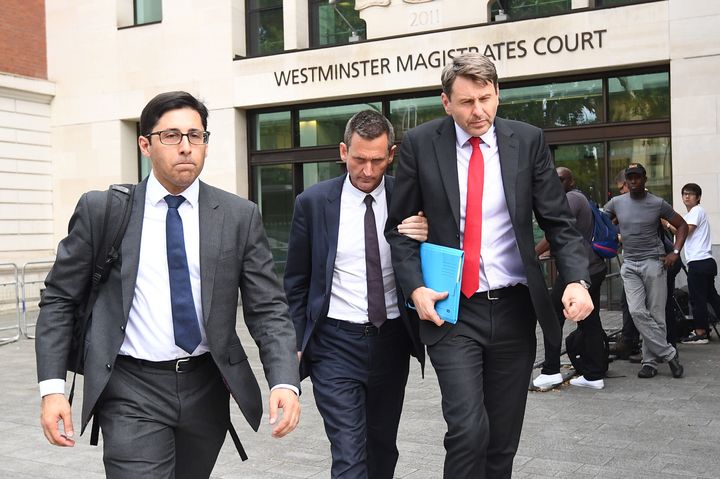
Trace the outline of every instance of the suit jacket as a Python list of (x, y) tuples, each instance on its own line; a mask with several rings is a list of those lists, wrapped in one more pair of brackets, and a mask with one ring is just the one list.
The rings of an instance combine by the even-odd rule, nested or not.
[[(257, 431), (262, 415), (261, 392), (235, 329), (239, 290), (242, 295), (244, 318), (250, 333), (259, 346), (260, 356), (269, 385), (288, 384), (299, 386), (293, 326), (289, 319), (286, 301), (273, 268), (274, 264), (257, 205), (200, 181), (199, 202), (201, 297), (204, 325), (211, 354), (230, 391), (250, 425)], [(74, 313), (87, 296), (93, 267), (92, 242), (97, 240), (102, 225), (93, 224), (94, 211), (105, 209), (106, 192), (89, 192), (82, 196), (70, 221), (68, 236), (59, 243), (56, 261), (47, 278), (36, 330), (36, 352), (39, 381), (65, 377)], [(147, 180), (137, 185), (130, 220), (121, 247), (121, 259), (114, 266), (106, 283), (102, 285), (92, 312), (92, 322), (86, 337), (82, 418), (83, 431), (109, 378), (124, 338), (124, 332), (133, 299), (138, 266)]]
[[(546, 338), (553, 344), (560, 344), (561, 336), (557, 320), (534, 247), (532, 213), (550, 241), (560, 273), (570, 282), (582, 279), (589, 281), (587, 256), (582, 237), (574, 227), (575, 221), (569, 209), (566, 198), (541, 130), (526, 123), (496, 118), (495, 125), (505, 197), (535, 311)], [(449, 116), (428, 122), (405, 133), (400, 149), (394, 200), (391, 204), (385, 233), (392, 249), (393, 262), (399, 287), (408, 298), (417, 287), (423, 286), (418, 244), (397, 233), (395, 226), (412, 212), (423, 210), (429, 222), (429, 242), (456, 248), (460, 248), (460, 202), (457, 167), (456, 136), (453, 118)], [(450, 330), (453, 325), (446, 323), (440, 328), (427, 321), (421, 321), (420, 334), (424, 344), (434, 344)]]
[[(334, 267), (337, 250), (339, 229), (341, 194), (346, 175), (319, 183), (306, 190), (296, 198), (288, 249), (288, 257), (284, 281), (285, 289), (290, 307), (290, 312), (296, 331), (296, 351), (304, 351), (320, 321), (326, 319), (329, 308)], [(424, 348), (419, 340), (417, 315), (406, 310), (404, 298), (399, 293), (398, 302), (402, 318), (412, 342), (413, 353), (424, 368)], [(388, 204), (393, 193), (394, 181), (393, 177), (385, 176), (385, 188)], [(309, 375), (309, 360), (304, 354), (301, 363), (301, 380)]]

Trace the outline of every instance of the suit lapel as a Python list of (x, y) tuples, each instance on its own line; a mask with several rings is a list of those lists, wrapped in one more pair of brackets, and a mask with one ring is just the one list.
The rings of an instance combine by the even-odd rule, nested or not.
[(340, 213), (340, 201), (343, 184), (347, 175), (343, 175), (333, 180), (332, 184), (327, 196), (327, 201), (324, 206), (325, 228), (327, 244), (327, 258), (325, 267), (326, 271), (325, 285), (326, 293), (329, 293), (331, 286), (335, 260), (337, 251)]
[(201, 296), (204, 323), (207, 324), (210, 313), (213, 288), (217, 263), (221, 247), (221, 237), (224, 214), (218, 202), (209, 187), (200, 181), (199, 197), (198, 201), (199, 211), (200, 249)]
[(440, 177), (446, 193), (456, 225), (459, 231), (460, 223), (460, 196), (458, 180), (457, 165), (456, 136), (452, 117), (448, 116), (441, 124), (437, 131), (437, 135), (433, 140), (434, 149), (436, 158), (440, 172)]
[(121, 246), (121, 280), (123, 312), (124, 318), (128, 318), (133, 299), (139, 264), (139, 257), (147, 183), (147, 178), (136, 186), (134, 194), (131, 215)]
[(519, 143), (513, 132), (505, 122), (500, 118), (496, 118), (495, 124), (502, 178), (506, 201), (510, 216), (514, 223), (516, 218), (517, 196), (516, 179), (517, 179), (519, 155)]

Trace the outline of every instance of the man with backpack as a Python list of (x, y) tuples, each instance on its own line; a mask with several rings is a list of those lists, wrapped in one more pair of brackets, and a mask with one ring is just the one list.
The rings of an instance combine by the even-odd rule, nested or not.
[[(630, 192), (611, 199), (604, 207), (607, 212), (617, 219), (623, 243), (624, 261), (620, 271), (630, 313), (643, 341), (642, 348), (642, 367), (638, 374), (638, 378), (653, 378), (657, 373), (657, 365), (661, 362), (668, 362), (673, 377), (681, 378), (685, 371), (679, 361), (676, 349), (668, 342), (666, 334), (665, 313), (667, 294), (667, 271), (678, 259), (688, 233), (688, 226), (684, 219), (664, 200), (648, 192), (645, 188), (647, 180), (645, 167), (637, 163), (631, 163), (625, 170), (626, 182)], [(667, 253), (658, 232), (659, 223), (661, 218), (669, 222), (677, 231), (672, 251)]]
[[(152, 160), (152, 174), (135, 188), (130, 215), (120, 248), (120, 259), (112, 265), (96, 296), (84, 343), (84, 378), (81, 432), (93, 415), (103, 432), (105, 476), (112, 479), (136, 477), (208, 479), (229, 430), (242, 457), (243, 453), (230, 422), (229, 398), (231, 394), (252, 427), (257, 431), (262, 417), (261, 392), (236, 331), (238, 299), (241, 292), (245, 323), (258, 348), (269, 386), (269, 419), (274, 437), (281, 437), (294, 430), (300, 415), (298, 363), (295, 348), (295, 333), (277, 276), (258, 208), (255, 204), (198, 180), (208, 150), (207, 107), (187, 92), (170, 92), (157, 95), (144, 108), (140, 118), (139, 149)], [(93, 288), (94, 264), (107, 193), (91, 192), (82, 196), (70, 222), (68, 236), (60, 242), (55, 263), (48, 276), (37, 323), (36, 350), (43, 433), (51, 444), (67, 447), (76, 444), (70, 405), (63, 392), (77, 310), (87, 302)]]
[[(594, 227), (594, 216), (588, 199), (578, 190), (571, 169), (559, 166), (556, 171), (565, 191), (568, 203), (576, 221), (576, 228), (584, 237), (589, 263), (589, 272), (591, 281), (589, 293), (595, 308), (585, 320), (577, 323), (579, 339), (578, 345), (583, 352), (584, 371), (580, 371), (581, 375), (571, 380), (570, 385), (601, 390), (604, 386), (604, 376), (607, 370), (607, 356), (605, 336), (599, 313), (600, 289), (606, 274), (606, 267), (603, 258), (596, 254), (591, 245)], [(551, 389), (564, 381), (560, 372), (560, 361), (561, 345), (554, 346), (544, 339), (545, 358), (541, 374), (533, 380), (533, 385), (542, 390)], [(565, 320), (561, 298), (565, 285), (564, 279), (558, 275), (552, 289), (552, 298), (558, 320), (562, 330)], [(548, 239), (542, 239), (535, 248), (538, 256), (549, 250)]]

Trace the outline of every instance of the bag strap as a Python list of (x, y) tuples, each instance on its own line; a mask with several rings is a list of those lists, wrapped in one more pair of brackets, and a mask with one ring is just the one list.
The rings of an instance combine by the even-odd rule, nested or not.
[[(102, 220), (102, 228), (98, 242), (93, 245), (93, 254), (94, 264), (91, 288), (85, 306), (82, 322), (82, 332), (79, 345), (84, 345), (85, 338), (92, 309), (99, 293), (100, 285), (106, 281), (112, 266), (119, 259), (119, 249), (128, 224), (132, 209), (135, 188), (134, 184), (113, 184), (108, 189), (104, 216)], [(73, 372), (73, 378), (68, 399), (70, 404), (73, 403), (77, 372)], [(113, 206), (116, 197), (122, 207), (121, 216), (113, 218), (113, 213), (121, 210)], [(79, 370), (84, 354), (77, 354), (75, 371)], [(110, 225), (118, 225), (114, 234), (108, 234)], [(100, 223), (99, 218), (94, 218)], [(112, 242), (107, 241), (112, 237)]]

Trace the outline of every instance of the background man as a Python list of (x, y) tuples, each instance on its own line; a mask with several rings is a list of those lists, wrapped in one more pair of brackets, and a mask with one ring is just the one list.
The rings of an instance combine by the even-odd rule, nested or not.
[[(393, 193), (394, 179), (384, 173), (393, 160), (395, 149), (393, 127), (379, 112), (368, 110), (357, 113), (348, 121), (339, 154), (347, 167), (347, 174), (312, 186), (296, 198), (288, 250), (288, 258), (284, 282), (297, 337), (297, 348), (301, 355), (301, 377), (311, 376), (315, 399), (331, 444), (333, 478), (357, 478), (392, 479), (398, 456), (396, 441), (411, 353), (424, 365), (424, 350), (419, 340), (417, 317), (406, 312), (403, 299), (397, 296), (389, 246), (382, 233), (387, 215), (387, 206)], [(427, 225), (424, 218), (415, 216), (398, 225), (399, 233), (420, 241), (427, 239)]]
[[(152, 162), (152, 174), (136, 187), (130, 220), (121, 248), (121, 259), (99, 292), (85, 346), (84, 397), (81, 422), (83, 431), (93, 413), (103, 432), (105, 473), (111, 478), (145, 477), (194, 478), (209, 477), (230, 425), (228, 388), (252, 427), (258, 429), (262, 414), (261, 393), (235, 329), (239, 289), (242, 295), (245, 322), (257, 344), (271, 391), (270, 416), (274, 436), (280, 437), (295, 429), (299, 416), (297, 359), (294, 344), (294, 333), (284, 296), (274, 272), (270, 250), (256, 204), (198, 181), (208, 149), (207, 108), (185, 91), (159, 94), (144, 107), (140, 121), (139, 148)], [(104, 193), (83, 194), (70, 223), (69, 234), (59, 245), (56, 261), (48, 276), (37, 325), (37, 363), (42, 399), (41, 421), (45, 435), (53, 445), (74, 446), (70, 406), (63, 393), (74, 311), (88, 295), (93, 267), (93, 246), (98, 226), (90, 223)], [(64, 434), (58, 430), (58, 420), (63, 420)], [(283, 408), (283, 418), (278, 423), (278, 408)]]
[(717, 273), (717, 264), (711, 253), (711, 232), (708, 218), (704, 209), (700, 204), (702, 193), (701, 187), (694, 183), (688, 183), (682, 187), (682, 200), (688, 212), (684, 218), (688, 226), (688, 236), (685, 246), (685, 254), (687, 265), (688, 291), (690, 302), (692, 309), (694, 331), (680, 341), (684, 344), (707, 344), (709, 328), (707, 304), (711, 304), (716, 315), (720, 314), (720, 298), (715, 287), (715, 277)]
[[(486, 57), (475, 53), (457, 56), (442, 72), (442, 102), (448, 117), (423, 124), (405, 133), (401, 146), (395, 193), (386, 227), (398, 283), (403, 293), (412, 299), (420, 317), (420, 337), (425, 344), (439, 380), (444, 417), (448, 426), (444, 442), (447, 453), (443, 470), (446, 478), (509, 478), (522, 427), (529, 380), (535, 353), (535, 321), (538, 317), (551, 343), (560, 343), (560, 331), (534, 249), (532, 212), (550, 240), (560, 272), (568, 283), (563, 298), (566, 318), (581, 321), (593, 308), (586, 286), (589, 277), (583, 240), (576, 229), (541, 130), (524, 123), (495, 118), (500, 96), (495, 67)], [(397, 233), (396, 228), (403, 218), (422, 209), (429, 221), (428, 241), (465, 250), (459, 320), (454, 326), (441, 321), (434, 309), (435, 302), (448, 294), (424, 287), (418, 243)]]
[[(639, 163), (631, 163), (625, 170), (626, 182), (630, 193), (612, 198), (605, 206), (605, 211), (617, 219), (623, 244), (623, 262), (621, 272), (630, 314), (642, 338), (642, 367), (638, 374), (639, 378), (650, 378), (656, 375), (658, 362), (668, 361), (673, 377), (682, 377), (684, 370), (678, 359), (676, 349), (668, 343), (665, 320), (665, 308), (668, 291), (667, 284), (667, 269), (677, 261), (688, 231), (687, 223), (662, 199), (646, 191), (646, 170)], [(659, 222), (662, 217), (678, 230), (672, 252), (667, 253), (658, 232)]]
[[(576, 220), (576, 227), (583, 237), (588, 260), (591, 285), (589, 291), (594, 307), (592, 313), (584, 320), (577, 324), (577, 328), (582, 332), (583, 344), (583, 361), (587, 370), (583, 375), (570, 380), (571, 385), (596, 389), (604, 388), (604, 377), (607, 367), (607, 354), (604, 347), (604, 333), (599, 312), (600, 290), (606, 274), (605, 261), (593, 251), (590, 242), (593, 236), (594, 218), (589, 202), (583, 193), (576, 189), (576, 184), (571, 169), (559, 166), (556, 170), (565, 192), (570, 209)], [(553, 344), (545, 338), (544, 343), (545, 358), (541, 374), (533, 380), (533, 386), (542, 389), (548, 389), (564, 382), (560, 371), (560, 358), (561, 348), (559, 344)], [(561, 275), (558, 275), (552, 289), (552, 298), (561, 331), (565, 322), (561, 295), (565, 288), (565, 282)], [(542, 239), (535, 248), (536, 252), (539, 255), (549, 250), (550, 244), (547, 239)]]

